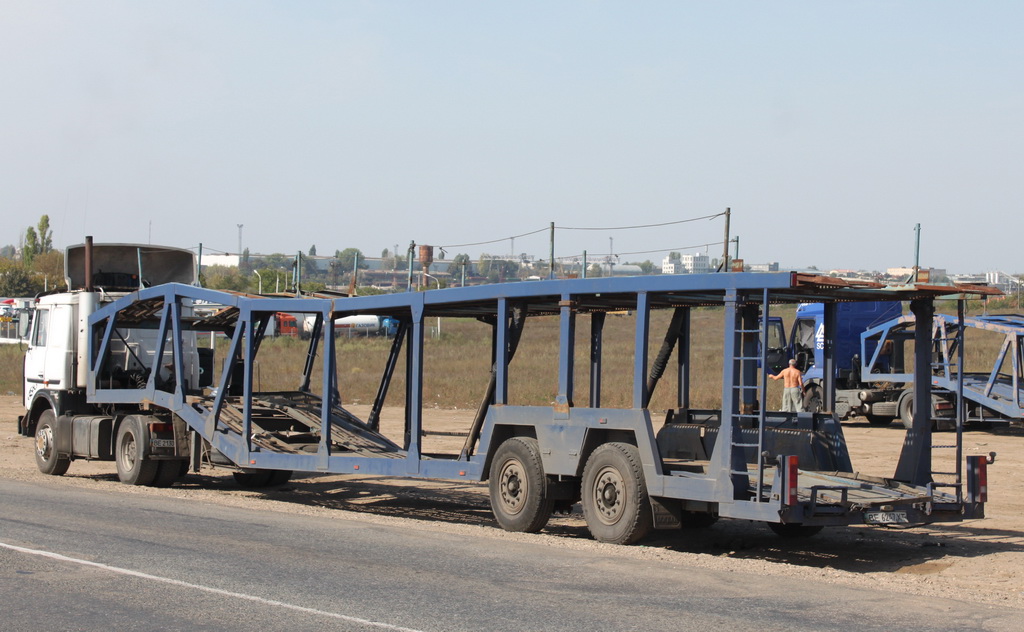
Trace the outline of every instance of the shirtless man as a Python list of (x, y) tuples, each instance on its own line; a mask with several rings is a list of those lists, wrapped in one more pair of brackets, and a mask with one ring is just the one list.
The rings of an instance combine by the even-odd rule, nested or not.
[(803, 383), (801, 371), (797, 368), (795, 359), (790, 359), (788, 368), (781, 371), (776, 375), (768, 375), (772, 380), (784, 379), (783, 403), (782, 410), (789, 412), (798, 412), (802, 410), (802, 389)]

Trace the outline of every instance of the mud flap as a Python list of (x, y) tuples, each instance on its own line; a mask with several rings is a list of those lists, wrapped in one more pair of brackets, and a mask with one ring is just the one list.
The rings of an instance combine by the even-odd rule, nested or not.
[(656, 529), (678, 529), (682, 528), (682, 504), (680, 500), (676, 499), (653, 497), (650, 498), (653, 518), (653, 527)]

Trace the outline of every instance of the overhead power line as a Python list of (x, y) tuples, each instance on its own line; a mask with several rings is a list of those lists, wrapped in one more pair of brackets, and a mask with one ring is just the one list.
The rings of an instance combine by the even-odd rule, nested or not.
[[(717, 218), (726, 215), (722, 212), (693, 218), (652, 224), (606, 227), (578, 227), (554, 226), (555, 230), (606, 231), (626, 230), (667, 226)], [(495, 239), (469, 243), (438, 245), (437, 248), (446, 250), (456, 248), (485, 245), (507, 241), (548, 231), (552, 228), (550, 226), (516, 235)]]
[(545, 227), (540, 229), (517, 235), (492, 240), (470, 243), (446, 245), (436, 246), (441, 249), (448, 249), (497, 243), (532, 235), (543, 232), (549, 231), (550, 227)]
[(579, 230), (598, 231), (621, 230), (658, 227), (679, 224), (720, 217), (725, 215), (725, 212), (693, 218), (653, 224), (638, 225), (611, 227), (572, 227), (556, 226), (556, 229), (567, 230)]
[[(635, 251), (616, 253), (588, 253), (592, 257), (619, 256), (665, 252), (693, 249), (723, 244), (722, 240), (700, 244), (692, 245), (641, 251)], [(561, 260), (576, 259), (581, 257), (580, 253), (575, 255), (571, 255), (556, 257), (556, 259)]]

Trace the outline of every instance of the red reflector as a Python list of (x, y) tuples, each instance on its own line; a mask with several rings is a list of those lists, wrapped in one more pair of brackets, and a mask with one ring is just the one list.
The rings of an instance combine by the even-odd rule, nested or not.
[(353, 468), (355, 470), (359, 470), (360, 468), (360, 466), (358, 465), (354, 465)]
[(256, 464), (256, 460), (250, 460), (250, 464)]
[(153, 422), (148, 425), (151, 432), (155, 432), (159, 433), (164, 432), (173, 432), (173, 424), (165, 422)]
[(798, 501), (798, 457), (794, 455), (785, 457), (784, 464), (785, 469), (784, 478), (785, 487), (784, 490), (784, 504), (789, 505), (795, 505)]
[(460, 476), (464, 476), (466, 475), (466, 471), (462, 470), (460, 470), (459, 473)]

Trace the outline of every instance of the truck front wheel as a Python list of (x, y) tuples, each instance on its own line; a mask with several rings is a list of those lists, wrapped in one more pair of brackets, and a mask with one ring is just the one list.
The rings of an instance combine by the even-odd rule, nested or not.
[(57, 476), (63, 475), (68, 470), (70, 463), (70, 457), (59, 455), (56, 446), (56, 417), (53, 410), (47, 409), (40, 414), (35, 434), (36, 444), (35, 456), (38, 468), (42, 473)]
[(823, 411), (822, 394), (819, 384), (813, 383), (805, 387), (803, 394), (803, 408), (805, 412), (819, 413)]
[(145, 459), (146, 445), (143, 422), (137, 416), (131, 415), (124, 418), (120, 425), (117, 433), (115, 459), (118, 477), (121, 482), (130, 485), (151, 485), (156, 477), (159, 465), (157, 461)]

